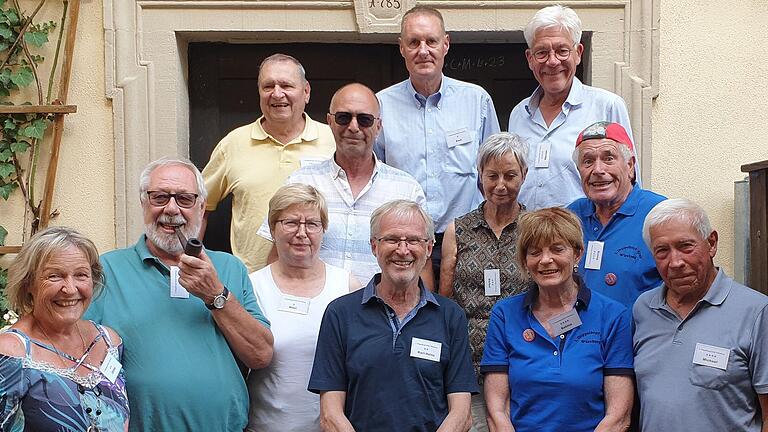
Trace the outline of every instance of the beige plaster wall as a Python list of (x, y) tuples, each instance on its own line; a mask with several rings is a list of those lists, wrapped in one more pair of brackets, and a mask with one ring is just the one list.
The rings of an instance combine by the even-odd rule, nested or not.
[[(689, 197), (701, 203), (709, 213), (721, 239), (718, 261), (729, 273), (733, 268), (733, 182), (742, 178), (739, 168), (741, 164), (768, 159), (768, 140), (760, 134), (761, 125), (768, 124), (768, 88), (765, 84), (768, 68), (760, 53), (768, 52), (768, 41), (760, 30), (768, 25), (768, 4), (763, 0), (744, 0), (724, 6), (722, 2), (711, 0), (662, 0), (660, 18), (661, 37), (659, 95), (653, 106), (653, 158), (651, 182), (654, 190), (672, 197)], [(93, 238), (100, 250), (105, 251), (115, 247), (114, 170), (113, 126), (110, 101), (105, 97), (103, 11), (102, 0), (84, 0), (82, 4), (69, 103), (78, 105), (78, 112), (67, 118), (54, 207), (62, 213), (53, 223), (73, 226)], [(20, 222), (22, 206), (0, 203), (0, 223), (11, 228)], [(21, 234), (13, 229), (7, 244), (17, 244)], [(44, 10), (53, 20), (56, 14)]]
[(745, 177), (739, 170), (742, 164), (768, 159), (768, 139), (763, 132), (768, 121), (768, 64), (762, 54), (768, 52), (768, 38), (763, 34), (768, 22), (768, 3), (763, 0), (742, 0), (725, 4), (714, 0), (661, 0), (659, 96), (654, 104), (653, 117), (653, 154), (652, 179), (653, 189), (670, 197), (687, 197), (700, 203), (708, 211), (713, 226), (720, 233), (720, 245), (716, 261), (728, 272), (733, 272), (734, 182)]
[[(65, 225), (72, 226), (91, 238), (102, 252), (115, 247), (114, 210), (114, 159), (111, 103), (105, 96), (104, 60), (103, 12), (101, 0), (82, 0), (81, 4), (74, 58), (74, 64), (67, 103), (77, 105), (79, 112), (66, 116), (55, 195), (52, 207), (61, 213), (52, 221), (52, 225)], [(21, 244), (22, 236), (20, 228), (23, 218), (23, 207), (17, 191), (13, 200), (7, 203), (0, 201), (0, 222), (10, 232), (5, 244), (16, 245)], [(41, 21), (59, 21), (61, 2), (47, 2), (39, 16)], [(47, 50), (43, 52), (47, 62), (52, 61), (56, 38), (53, 34)], [(30, 12), (39, 1), (21, 0), (21, 7)], [(46, 160), (50, 152), (50, 139), (47, 139), (41, 153), (41, 161)], [(45, 162), (40, 165), (38, 172), (44, 172), (49, 165)], [(43, 187), (42, 183), (37, 186), (40, 195)]]

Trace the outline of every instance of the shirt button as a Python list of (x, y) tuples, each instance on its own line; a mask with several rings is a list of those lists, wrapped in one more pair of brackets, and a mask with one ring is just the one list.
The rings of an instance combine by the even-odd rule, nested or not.
[(593, 227), (593, 231), (597, 231), (598, 229), (598, 227)]
[(558, 351), (554, 351), (553, 354), (555, 356), (559, 355), (558, 354)]
[(428, 112), (432, 112), (432, 109), (430, 108), (427, 109)]
[(560, 337), (560, 339), (564, 339), (565, 338), (564, 334), (561, 334)]
[(431, 129), (429, 129), (428, 132), (430, 135), (433, 134), (433, 130)]

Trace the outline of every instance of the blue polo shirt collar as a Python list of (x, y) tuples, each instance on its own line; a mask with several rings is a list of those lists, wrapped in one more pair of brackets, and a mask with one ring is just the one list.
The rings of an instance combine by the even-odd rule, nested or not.
[[(641, 197), (641, 189), (638, 183), (634, 184), (632, 189), (624, 202), (616, 212), (616, 214), (620, 214), (624, 216), (632, 216), (636, 213), (640, 203)], [(573, 210), (585, 218), (589, 217), (598, 220), (596, 213), (596, 205), (590, 200), (590, 205), (586, 207), (577, 207)]]
[(418, 92), (413, 85), (410, 78), (407, 80), (407, 89), (409, 93), (414, 95), (414, 97), (417, 102), (417, 106), (422, 108), (426, 106), (428, 100), (432, 99), (434, 106), (440, 109), (442, 105), (441, 100), (446, 88), (446, 82), (447, 78), (444, 74), (441, 77), (441, 83), (439, 88), (437, 92), (427, 97), (424, 96), (419, 93)]
[[(725, 282), (726, 276), (722, 269), (718, 268), (718, 272), (710, 287), (703, 298), (699, 301), (688, 316), (692, 316), (699, 307), (700, 304), (705, 302), (713, 306), (719, 306), (724, 302), (731, 290), (732, 284)], [(652, 309), (663, 309), (672, 312), (666, 301), (667, 288), (665, 283), (661, 289), (657, 290), (653, 297), (649, 300), (649, 307)]]
[[(377, 273), (366, 286), (363, 292), (361, 304), (368, 304), (373, 298), (383, 301), (376, 293), (376, 286), (380, 283), (381, 277), (381, 273)], [(431, 303), (437, 306), (441, 306), (432, 292), (426, 289), (421, 279), (419, 279), (420, 299), (417, 309), (421, 307), (427, 303)]]
[[(577, 297), (575, 307), (578, 310), (583, 310), (588, 308), (591, 298), (591, 291), (584, 282), (582, 277), (578, 274), (574, 272), (573, 277), (574, 281), (577, 283), (578, 287)], [(523, 302), (523, 307), (531, 310), (538, 296), (538, 287), (535, 282), (531, 281)]]
[[(585, 99), (584, 92), (584, 85), (578, 78), (574, 76), (569, 94), (563, 105), (563, 111), (567, 114), (571, 107), (581, 105)], [(537, 110), (544, 92), (542, 87), (538, 86), (534, 91), (525, 107), (529, 116), (533, 116)]]

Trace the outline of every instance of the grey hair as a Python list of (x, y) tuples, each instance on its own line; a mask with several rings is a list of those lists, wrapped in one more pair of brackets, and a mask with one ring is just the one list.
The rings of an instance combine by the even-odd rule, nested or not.
[(478, 151), (477, 164), (478, 172), (481, 173), (488, 162), (492, 160), (497, 160), (510, 152), (517, 161), (520, 167), (522, 172), (526, 172), (528, 167), (527, 165), (528, 147), (526, 141), (516, 134), (507, 132), (501, 132), (490, 136), (482, 143)]
[(152, 172), (158, 168), (170, 166), (180, 166), (185, 167), (191, 171), (195, 176), (197, 188), (197, 193), (200, 199), (204, 201), (207, 197), (207, 190), (201, 173), (197, 167), (189, 160), (184, 158), (178, 158), (170, 156), (166, 156), (149, 163), (141, 173), (139, 184), (140, 192), (140, 200), (143, 204), (147, 198), (146, 193), (149, 187), (150, 179)]
[(566, 30), (570, 35), (573, 42), (574, 46), (580, 43), (582, 32), (582, 22), (574, 10), (568, 7), (557, 4), (540, 9), (532, 18), (526, 26), (524, 30), (524, 37), (529, 48), (532, 48), (535, 35), (538, 30), (549, 28), (556, 27)]
[(417, 214), (421, 216), (425, 223), (425, 233), (426, 237), (430, 242), (434, 241), (434, 222), (428, 213), (417, 203), (411, 200), (400, 199), (390, 201), (380, 206), (372, 213), (370, 221), (370, 230), (371, 240), (375, 240), (378, 236), (380, 229), (381, 220), (386, 216), (392, 216), (399, 219), (409, 217)]
[(93, 242), (88, 238), (71, 228), (60, 226), (54, 226), (38, 232), (25, 243), (8, 268), (8, 275), (7, 286), (4, 293), (11, 309), (21, 316), (31, 313), (33, 308), (33, 292), (41, 271), (54, 254), (61, 252), (72, 246), (77, 247), (85, 256), (90, 266), (94, 298), (98, 295), (103, 287), (104, 274), (97, 249)]
[(702, 239), (706, 239), (712, 232), (712, 228), (708, 217), (703, 208), (696, 203), (687, 199), (679, 198), (665, 200), (656, 205), (648, 214), (645, 219), (642, 230), (643, 239), (647, 246), (651, 248), (650, 230), (654, 227), (670, 222), (679, 222), (686, 223), (696, 230)]
[(303, 66), (295, 57), (285, 54), (279, 53), (275, 53), (265, 58), (260, 64), (258, 69), (259, 75), (259, 79), (262, 68), (268, 63), (273, 62), (290, 62), (294, 64), (297, 68), (302, 81), (302, 83), (307, 83), (305, 70)]

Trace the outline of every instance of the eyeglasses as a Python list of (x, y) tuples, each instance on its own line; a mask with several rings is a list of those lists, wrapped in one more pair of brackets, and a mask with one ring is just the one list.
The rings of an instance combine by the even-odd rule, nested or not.
[(386, 237), (377, 238), (376, 240), (387, 245), (392, 246), (398, 247), (401, 242), (405, 242), (409, 248), (415, 248), (421, 246), (421, 245), (430, 241), (429, 239), (414, 237), (399, 237), (390, 236)]
[(340, 125), (343, 126), (349, 125), (351, 122), (353, 117), (355, 117), (359, 126), (363, 128), (367, 128), (373, 126), (376, 119), (379, 119), (372, 114), (364, 113), (353, 114), (349, 112), (338, 112), (334, 113), (329, 113), (334, 116), (335, 122)]
[(552, 54), (553, 52), (557, 60), (562, 61), (567, 60), (570, 56), (572, 49), (567, 47), (563, 47), (555, 49), (543, 49), (535, 51), (533, 54), (534, 59), (539, 63), (543, 63), (547, 62), (550, 57), (551, 52)]
[(304, 225), (307, 233), (315, 234), (321, 232), (323, 229), (322, 223), (318, 221), (311, 220), (303, 221), (292, 219), (282, 219), (277, 221), (281, 223), (284, 230), (291, 233), (298, 231), (300, 226)]
[(199, 195), (194, 193), (170, 193), (159, 191), (147, 191), (150, 204), (157, 207), (161, 207), (167, 205), (172, 197), (174, 198), (178, 207), (187, 209), (193, 207)]

